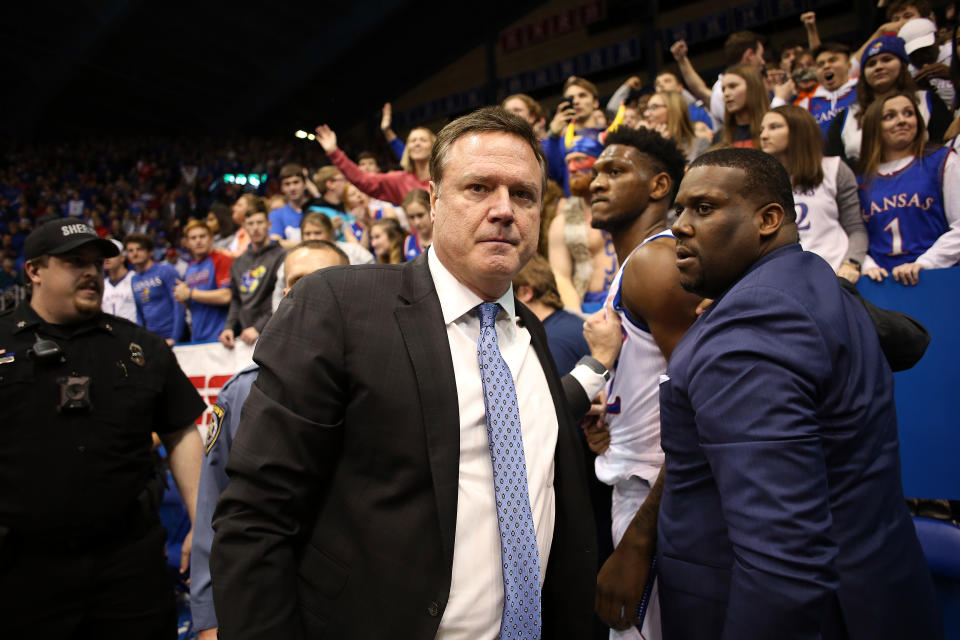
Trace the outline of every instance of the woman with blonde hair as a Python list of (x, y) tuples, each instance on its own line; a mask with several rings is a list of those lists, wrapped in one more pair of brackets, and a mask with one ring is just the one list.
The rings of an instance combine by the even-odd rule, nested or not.
[(430, 208), (429, 193), (421, 188), (409, 192), (402, 203), (403, 209), (411, 232), (404, 241), (404, 252), (405, 260), (412, 260), (432, 244), (433, 221), (430, 215)]
[(953, 267), (960, 259), (960, 166), (957, 154), (950, 145), (925, 149), (925, 125), (914, 91), (901, 91), (872, 103), (864, 112), (861, 154), (860, 204), (869, 239), (869, 251), (864, 263), (864, 275), (880, 282), (889, 275), (904, 285), (917, 285), (920, 270)]
[(696, 136), (692, 122), (689, 116), (689, 110), (683, 95), (677, 91), (659, 91), (650, 96), (643, 112), (643, 118), (641, 125), (655, 130), (668, 139), (674, 140), (685, 156), (688, 164), (705, 152), (710, 145), (709, 141)]
[(316, 137), (330, 160), (343, 174), (347, 180), (369, 196), (388, 202), (394, 205), (400, 205), (405, 195), (413, 189), (429, 189), (429, 159), (436, 136), (428, 129), (419, 127), (412, 130), (408, 136), (403, 154), (400, 161), (402, 170), (383, 173), (369, 173), (359, 168), (337, 145), (337, 135), (327, 124), (316, 127)]
[(796, 209), (796, 221), (802, 247), (823, 257), (839, 275), (855, 283), (860, 278), (860, 271), (867, 248), (867, 233), (862, 220), (857, 192), (857, 180), (851, 169), (836, 156), (824, 157), (821, 151), (822, 135), (816, 120), (806, 109), (791, 104), (770, 109), (763, 118), (760, 139), (760, 149), (777, 158), (790, 175)]
[(370, 240), (371, 248), (378, 262), (384, 264), (398, 264), (404, 262), (403, 245), (405, 235), (397, 220), (392, 218), (383, 218), (374, 222), (370, 228)]
[(727, 68), (723, 73), (722, 84), (722, 92), (725, 109), (724, 125), (714, 136), (714, 144), (721, 147), (736, 147), (759, 148), (759, 138), (762, 120), (769, 107), (769, 99), (765, 84), (758, 69), (753, 64), (741, 63)]

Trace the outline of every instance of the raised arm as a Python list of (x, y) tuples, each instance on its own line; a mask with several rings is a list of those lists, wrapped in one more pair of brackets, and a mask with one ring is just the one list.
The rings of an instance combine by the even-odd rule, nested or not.
[(863, 60), (863, 53), (869, 43), (875, 39), (883, 35), (888, 34), (896, 35), (901, 27), (907, 22), (904, 20), (885, 23), (881, 25), (868, 37), (857, 51), (852, 56), (857, 60), (858, 64)]
[(606, 114), (612, 121), (622, 103), (624, 103), (632, 90), (640, 90), (642, 86), (639, 76), (631, 76), (613, 93), (606, 106)]
[(316, 137), (331, 161), (343, 173), (347, 180), (359, 189), (374, 198), (385, 200), (395, 205), (400, 205), (406, 192), (399, 183), (402, 178), (403, 172), (393, 172), (382, 174), (368, 173), (359, 168), (337, 145), (337, 138), (335, 132), (326, 125), (319, 125), (316, 129)]
[(808, 48), (811, 52), (820, 46), (821, 42), (816, 21), (816, 16), (814, 11), (809, 11), (801, 14), (800, 18), (807, 35), (808, 44)]
[(698, 99), (709, 105), (711, 98), (711, 89), (704, 81), (694, 68), (688, 57), (688, 48), (685, 40), (679, 40), (669, 47), (672, 54), (677, 63), (687, 89)]

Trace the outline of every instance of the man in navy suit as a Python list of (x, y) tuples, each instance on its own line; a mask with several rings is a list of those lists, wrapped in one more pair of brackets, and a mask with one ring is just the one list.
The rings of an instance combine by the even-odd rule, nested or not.
[(658, 553), (664, 638), (703, 638), (942, 638), (932, 582), (902, 495), (892, 374), (879, 345), (876, 330), (862, 305), (842, 289), (825, 261), (800, 249), (789, 176), (772, 157), (751, 149), (727, 149), (700, 156), (685, 176), (676, 199), (677, 266), (685, 289), (715, 300), (678, 344), (660, 386), (662, 437), (667, 469), (658, 527)]

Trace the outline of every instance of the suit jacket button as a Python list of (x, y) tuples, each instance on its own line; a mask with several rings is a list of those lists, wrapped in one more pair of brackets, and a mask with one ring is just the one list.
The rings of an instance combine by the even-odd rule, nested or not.
[(427, 610), (428, 614), (432, 617), (436, 617), (440, 615), (442, 609), (439, 603), (434, 601), (429, 604)]

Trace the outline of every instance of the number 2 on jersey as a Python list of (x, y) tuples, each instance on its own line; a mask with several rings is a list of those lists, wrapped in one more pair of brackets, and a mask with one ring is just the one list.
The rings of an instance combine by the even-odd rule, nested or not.
[(799, 230), (808, 230), (810, 227), (810, 222), (806, 220), (808, 213), (808, 205), (804, 203), (796, 203), (796, 208), (797, 216), (796, 223)]

